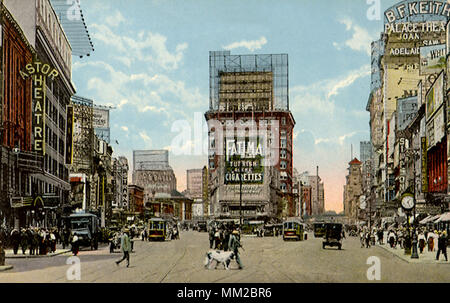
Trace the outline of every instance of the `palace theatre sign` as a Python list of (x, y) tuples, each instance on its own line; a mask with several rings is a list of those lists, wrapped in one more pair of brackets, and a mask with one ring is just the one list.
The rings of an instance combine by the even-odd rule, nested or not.
[(53, 81), (59, 74), (57, 70), (53, 68), (48, 64), (44, 64), (37, 60), (25, 66), (25, 71), (20, 71), (20, 75), (25, 79), (31, 76), (32, 77), (33, 91), (33, 124), (34, 146), (33, 150), (45, 156), (45, 111), (46, 89), (46, 85), (47, 77)]

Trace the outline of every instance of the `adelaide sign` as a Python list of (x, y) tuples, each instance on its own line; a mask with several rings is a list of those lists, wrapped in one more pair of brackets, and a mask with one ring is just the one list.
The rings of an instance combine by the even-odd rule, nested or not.
[(37, 60), (32, 63), (27, 64), (25, 67), (25, 71), (20, 71), (20, 75), (24, 80), (31, 76), (32, 77), (33, 91), (33, 123), (34, 147), (34, 151), (38, 152), (43, 155), (45, 155), (45, 111), (46, 89), (46, 81), (49, 77), (53, 82), (59, 74), (57, 70), (53, 68), (48, 64), (44, 64)]

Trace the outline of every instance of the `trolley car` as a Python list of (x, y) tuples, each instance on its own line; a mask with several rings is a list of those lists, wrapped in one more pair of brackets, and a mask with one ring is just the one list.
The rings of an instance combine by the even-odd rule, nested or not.
[(283, 240), (290, 240), (303, 241), (304, 239), (304, 235), (305, 227), (303, 223), (299, 220), (293, 219), (289, 220), (288, 220), (283, 223)]
[(148, 221), (148, 239), (151, 241), (165, 241), (166, 237), (166, 233), (167, 223), (164, 219), (158, 218), (153, 218)]

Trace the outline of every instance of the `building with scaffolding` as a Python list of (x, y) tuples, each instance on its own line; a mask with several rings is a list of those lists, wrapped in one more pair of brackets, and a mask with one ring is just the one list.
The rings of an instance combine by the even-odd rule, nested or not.
[[(288, 54), (252, 55), (231, 55), (230, 51), (212, 51), (210, 55), (210, 107), (205, 116), (209, 129), (209, 192), (210, 214), (218, 218), (244, 219), (244, 223), (254, 220), (271, 220), (285, 215), (292, 216), (295, 211), (292, 187), (293, 179), (293, 131), (295, 121), (289, 107)], [(243, 129), (243, 133), (235, 132), (235, 129)]]

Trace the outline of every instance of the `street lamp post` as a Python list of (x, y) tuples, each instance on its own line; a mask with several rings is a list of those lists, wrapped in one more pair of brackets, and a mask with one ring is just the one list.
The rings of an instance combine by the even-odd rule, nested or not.
[(414, 200), (414, 209), (413, 214), (414, 218), (413, 225), (413, 232), (412, 251), (411, 258), (414, 259), (418, 259), (419, 257), (417, 250), (417, 241), (418, 243), (416, 232), (416, 181), (416, 165), (415, 167), (416, 161), (416, 150), (414, 149), (412, 150), (413, 154), (413, 168), (414, 166), (413, 173), (413, 180), (414, 186), (413, 190)]

